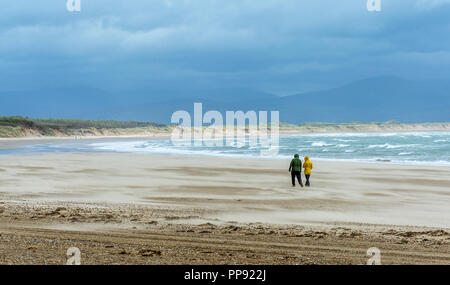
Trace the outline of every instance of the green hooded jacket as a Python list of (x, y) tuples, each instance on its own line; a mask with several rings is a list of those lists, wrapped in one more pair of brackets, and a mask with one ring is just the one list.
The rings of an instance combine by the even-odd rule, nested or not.
[(303, 162), (299, 159), (299, 155), (297, 154), (295, 154), (294, 159), (292, 159), (290, 164), (289, 171), (301, 171), (302, 163)]

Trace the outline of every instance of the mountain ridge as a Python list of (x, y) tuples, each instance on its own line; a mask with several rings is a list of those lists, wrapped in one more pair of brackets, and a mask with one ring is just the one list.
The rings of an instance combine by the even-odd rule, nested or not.
[(356, 81), (334, 88), (279, 97), (273, 94), (247, 88), (196, 89), (179, 87), (171, 90), (148, 90), (147, 93), (141, 90), (125, 92), (112, 92), (86, 87), (59, 88), (44, 90), (0, 93), (0, 115), (18, 115), (32, 117), (51, 117), (82, 118), (98, 120), (132, 120), (170, 123), (171, 113), (180, 110), (186, 110), (192, 114), (194, 102), (203, 102), (203, 111), (216, 110), (223, 114), (227, 111), (252, 110), (280, 111), (280, 121), (294, 124), (311, 121), (340, 123), (353, 121), (372, 122), (395, 120), (406, 123), (421, 122), (443, 122), (450, 121), (450, 80), (436, 81), (415, 81), (393, 76), (380, 76)]

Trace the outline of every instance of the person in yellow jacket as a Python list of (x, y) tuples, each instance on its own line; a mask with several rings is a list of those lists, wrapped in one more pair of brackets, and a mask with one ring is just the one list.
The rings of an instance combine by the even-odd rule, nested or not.
[(310, 182), (309, 180), (313, 166), (312, 162), (310, 161), (308, 156), (305, 156), (305, 162), (303, 164), (304, 171), (306, 179), (306, 181), (305, 186), (309, 187), (310, 186)]

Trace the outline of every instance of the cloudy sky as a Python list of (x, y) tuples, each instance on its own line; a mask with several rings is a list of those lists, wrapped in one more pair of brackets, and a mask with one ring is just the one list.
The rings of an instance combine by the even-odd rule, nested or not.
[(356, 80), (382, 75), (393, 75), (411, 79), (448, 79), (450, 72), (450, 0), (382, 0), (382, 12), (367, 12), (365, 0), (323, 0), (319, 1), (293, 0), (119, 0), (81, 0), (82, 11), (70, 13), (66, 9), (66, 0), (19, 0), (9, 1), (3, 0), (0, 11), (0, 91), (82, 86), (112, 91), (180, 87), (207, 88), (243, 87), (284, 95), (339, 86)]

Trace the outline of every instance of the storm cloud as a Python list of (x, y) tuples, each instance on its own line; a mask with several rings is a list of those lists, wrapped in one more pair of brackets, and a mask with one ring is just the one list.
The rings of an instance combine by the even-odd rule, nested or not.
[(132, 89), (161, 89), (173, 87), (212, 88), (248, 88), (283, 95), (329, 88), (372, 76), (393, 75), (411, 79), (446, 79), (450, 73), (450, 0), (382, 0), (382, 12), (369, 12), (366, 8), (366, 0), (327, 1), (269, 0), (204, 0), (135, 0), (129, 1), (81, 0), (82, 12), (67, 12), (65, 0), (16, 0), (3, 3), (0, 13), (0, 91), (28, 90), (58, 87), (86, 86), (103, 90), (125, 92)]

